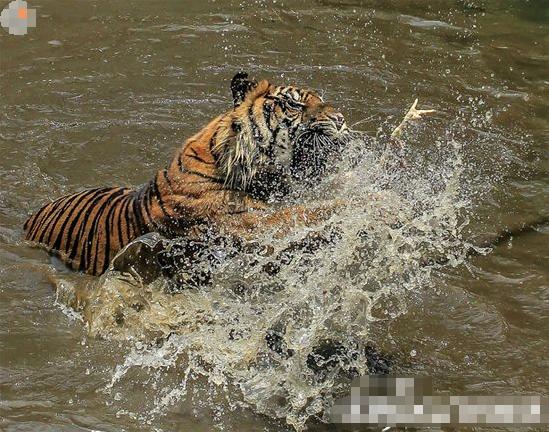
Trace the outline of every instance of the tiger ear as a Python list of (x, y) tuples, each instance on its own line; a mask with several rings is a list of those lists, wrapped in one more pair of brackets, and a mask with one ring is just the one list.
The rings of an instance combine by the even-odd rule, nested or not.
[(233, 98), (234, 108), (238, 107), (244, 100), (248, 92), (255, 88), (257, 86), (257, 82), (254, 80), (249, 80), (247, 72), (239, 72), (231, 79), (231, 89)]

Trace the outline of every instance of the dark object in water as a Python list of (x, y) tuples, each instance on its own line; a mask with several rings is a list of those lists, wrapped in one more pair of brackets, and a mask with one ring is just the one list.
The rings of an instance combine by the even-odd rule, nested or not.
[[(356, 360), (359, 354), (358, 347), (349, 348), (342, 344), (331, 340), (324, 340), (307, 356), (307, 366), (317, 374), (322, 374), (341, 364), (346, 365), (352, 360)], [(382, 374), (389, 374), (393, 364), (390, 356), (381, 353), (378, 349), (371, 345), (367, 345), (364, 349), (363, 355), (367, 358), (368, 373), (377, 375)], [(358, 375), (358, 371), (353, 368), (348, 370), (352, 376)]]
[[(307, 365), (318, 377), (322, 377), (328, 372), (339, 365), (348, 367), (350, 362), (358, 358), (360, 348), (356, 345), (350, 347), (338, 342), (328, 339), (324, 339), (318, 344), (307, 357)], [(367, 360), (368, 373), (377, 375), (390, 373), (393, 363), (391, 356), (382, 353), (372, 345), (367, 345), (363, 349), (363, 353)], [(294, 351), (287, 348), (282, 335), (279, 331), (269, 330), (265, 337), (266, 345), (273, 351), (284, 358), (288, 358), (294, 356)], [(352, 367), (347, 370), (351, 376), (358, 376), (358, 371)]]
[[(231, 245), (221, 237), (214, 238), (210, 241), (181, 238), (177, 238), (177, 242), (171, 241), (157, 233), (153, 232), (140, 237), (129, 244), (115, 257), (111, 263), (110, 269), (122, 273), (128, 273), (136, 279), (146, 284), (150, 283), (160, 277), (166, 278), (169, 282), (169, 291), (173, 293), (190, 288), (198, 288), (206, 285), (210, 282), (212, 269), (216, 268), (221, 261), (221, 256), (215, 253), (219, 250), (232, 250)], [(223, 258), (229, 257), (228, 252)]]
[[(168, 282), (168, 291), (174, 294), (183, 290), (207, 286), (211, 282), (212, 273), (226, 260), (234, 257), (238, 254), (245, 254), (249, 255), (248, 265), (252, 266), (257, 265), (257, 256), (270, 256), (274, 251), (252, 242), (245, 243), (236, 239), (208, 233), (201, 239), (178, 238), (175, 242), (166, 238), (157, 233), (149, 233), (131, 242), (115, 257), (111, 263), (110, 269), (122, 273), (128, 273), (136, 279), (147, 284), (160, 277), (164, 277)], [(282, 267), (291, 263), (299, 252), (301, 260), (305, 260), (318, 250), (333, 244), (341, 238), (336, 230), (325, 230), (320, 233), (309, 233), (303, 239), (290, 243), (288, 247), (276, 254), (261, 270), (269, 276), (273, 276), (279, 272)]]
[(158, 260), (159, 254), (166, 248), (166, 239), (157, 233), (149, 233), (138, 238), (130, 243), (119, 253), (114, 257), (110, 265), (110, 269), (122, 273), (127, 273), (134, 277), (135, 279), (147, 284), (152, 282), (162, 275), (162, 269)]
[[(270, 251), (265, 252), (256, 244), (240, 241), (209, 233), (203, 240), (178, 238), (177, 241), (169, 240), (157, 233), (151, 233), (140, 237), (129, 244), (113, 259), (110, 269), (131, 275), (144, 283), (149, 283), (162, 276), (169, 281), (169, 292), (176, 293), (187, 288), (197, 288), (207, 285), (210, 281), (212, 273), (224, 260), (229, 259), (240, 253), (253, 255), (270, 256)], [(291, 263), (298, 254), (304, 263), (318, 250), (336, 243), (342, 237), (336, 228), (328, 227), (322, 231), (309, 233), (300, 240), (290, 243), (287, 248), (274, 255), (270, 261), (261, 268), (270, 277), (276, 275), (282, 267)], [(508, 228), (504, 228), (484, 239), (476, 240), (476, 246), (468, 248), (466, 255), (471, 256), (479, 255), (477, 248), (493, 248), (515, 237), (534, 232), (549, 224), (549, 218), (541, 217), (532, 221)], [(447, 256), (423, 257), (421, 266), (444, 265), (449, 261)], [(257, 263), (252, 258), (248, 263), (252, 266)], [(367, 231), (362, 231), (359, 236), (367, 236)]]

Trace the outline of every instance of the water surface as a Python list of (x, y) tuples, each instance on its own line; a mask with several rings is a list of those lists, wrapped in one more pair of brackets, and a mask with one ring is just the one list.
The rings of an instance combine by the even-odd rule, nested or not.
[[(65, 272), (42, 251), (30, 248), (21, 241), (23, 221), (47, 200), (88, 187), (107, 185), (135, 186), (144, 182), (171, 159), (174, 149), (209, 120), (230, 106), (229, 80), (239, 69), (278, 83), (293, 83), (317, 89), (347, 115), (349, 123), (373, 136), (385, 134), (395, 126), (415, 97), (438, 114), (409, 132), (408, 172), (394, 179), (396, 189), (409, 197), (407, 203), (390, 194), (379, 207), (398, 214), (424, 205), (429, 222), (440, 222), (446, 230), (455, 229), (453, 240), (470, 241), (548, 215), (547, 141), (549, 134), (549, 7), (542, 1), (311, 1), (141, 1), (79, 2), (36, 0), (37, 27), (21, 38), (0, 33), (0, 347), (1, 428), (7, 430), (193, 430), (280, 430), (307, 417), (292, 417), (297, 408), (274, 413), (268, 402), (273, 386), (241, 396), (238, 385), (211, 385), (207, 373), (190, 378), (187, 389), (181, 386), (187, 364), (184, 337), (165, 344), (166, 363), (159, 349), (137, 347), (134, 342), (106, 327), (107, 338), (91, 337), (85, 324), (55, 297), (54, 283), (64, 280), (82, 287), (97, 281)], [(369, 315), (348, 297), (345, 311), (379, 348), (394, 355), (402, 372), (433, 376), (436, 389), (459, 394), (549, 394), (549, 316), (548, 227), (496, 247), (491, 253), (418, 275), (406, 267), (391, 281), (382, 272), (385, 266), (359, 267), (364, 275), (373, 276), (392, 296)], [(365, 201), (376, 185), (369, 173), (376, 167), (365, 163), (340, 188), (365, 205), (338, 220), (350, 232), (364, 219), (382, 232), (382, 218), (372, 217), (377, 204)], [(344, 261), (347, 249), (338, 249), (338, 255), (317, 257), (329, 291), (352, 276), (328, 272), (331, 264)], [(319, 301), (309, 272), (307, 283), (299, 284), (287, 273), (284, 293)], [(299, 377), (283, 361), (266, 365), (263, 371), (277, 377)], [(228, 372), (237, 384), (262, 378), (233, 364)], [(389, 253), (390, 242), (384, 242), (380, 254), (396, 265), (407, 264), (402, 255)], [(246, 305), (217, 298), (231, 318)], [(431, 242), (443, 242), (442, 254), (451, 250), (446, 231), (438, 237), (433, 227)], [(417, 172), (417, 180), (425, 179), (425, 190), (405, 188)], [(456, 181), (456, 190), (443, 196), (438, 188)], [(229, 346), (204, 340), (203, 350)], [(228, 364), (212, 359), (225, 378)], [(165, 389), (174, 390), (172, 403), (164, 403)], [(287, 385), (297, 400), (299, 381)], [(313, 331), (311, 326), (296, 320), (296, 329)], [(410, 244), (420, 247), (424, 239), (409, 237)], [(188, 302), (205, 300), (190, 292)], [(137, 318), (133, 332), (147, 324)], [(162, 311), (172, 310), (165, 297)], [(244, 320), (244, 331), (256, 322)]]

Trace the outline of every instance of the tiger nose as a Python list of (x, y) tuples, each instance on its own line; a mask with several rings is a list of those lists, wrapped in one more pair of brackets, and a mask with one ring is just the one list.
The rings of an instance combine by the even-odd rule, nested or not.
[(339, 131), (343, 129), (345, 125), (345, 120), (344, 115), (338, 112), (337, 112), (327, 115), (334, 124), (337, 130)]

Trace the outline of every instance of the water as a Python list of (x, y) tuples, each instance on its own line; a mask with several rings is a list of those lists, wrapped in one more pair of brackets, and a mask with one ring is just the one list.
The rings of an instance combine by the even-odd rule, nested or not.
[[(307, 425), (322, 430), (317, 414), (333, 395), (346, 389), (345, 372), (318, 381), (306, 366), (307, 355), (322, 338), (337, 340), (351, 350), (370, 343), (394, 357), (396, 371), (433, 376), (436, 389), (462, 394), (547, 394), (549, 283), (547, 268), (547, 228), (512, 239), (485, 256), (463, 258), (468, 243), (477, 244), (505, 226), (514, 226), (547, 215), (548, 61), (549, 11), (543, 2), (482, 1), (382, 2), (299, 1), (290, 3), (213, 1), (163, 2), (85, 2), (36, 2), (38, 27), (25, 36), (0, 38), (0, 146), (2, 150), (0, 204), (1, 427), (8, 430), (276, 430)], [(380, 170), (377, 153), (361, 147), (347, 151), (356, 165), (344, 167), (316, 191), (299, 197), (310, 202), (329, 195), (349, 197), (354, 204), (329, 221), (343, 234), (340, 243), (286, 265), (276, 277), (267, 277), (249, 264), (249, 255), (229, 259), (216, 271), (210, 287), (167, 296), (162, 282), (135, 288), (111, 274), (100, 280), (67, 272), (43, 252), (21, 243), (21, 227), (27, 215), (48, 199), (89, 186), (141, 184), (170, 159), (177, 145), (229, 105), (228, 80), (241, 68), (277, 83), (291, 82), (317, 89), (345, 113), (351, 125), (381, 139), (395, 127), (415, 97), (438, 113), (407, 131), (406, 167), (397, 173)], [(295, 354), (286, 358), (269, 350), (262, 336), (274, 327)], [(420, 266), (423, 256), (449, 256), (453, 265), (436, 268)], [(364, 370), (365, 360), (359, 356), (342, 365), (342, 369)], [(281, 250), (289, 240), (263, 239), (264, 243)]]

